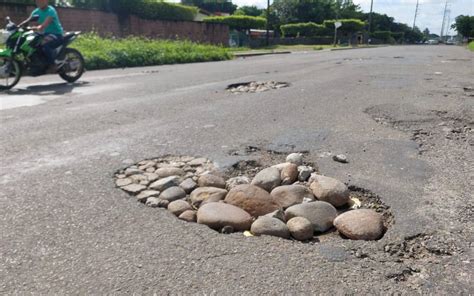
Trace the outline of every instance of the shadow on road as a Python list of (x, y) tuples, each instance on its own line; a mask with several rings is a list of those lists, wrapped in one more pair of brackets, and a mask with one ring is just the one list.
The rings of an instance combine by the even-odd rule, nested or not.
[(6, 94), (11, 95), (40, 95), (44, 96), (53, 95), (63, 95), (72, 92), (75, 88), (82, 87), (86, 87), (90, 85), (90, 82), (78, 82), (76, 83), (58, 83), (43, 85), (39, 85), (29, 86), (25, 88), (19, 88), (11, 90), (6, 92)]

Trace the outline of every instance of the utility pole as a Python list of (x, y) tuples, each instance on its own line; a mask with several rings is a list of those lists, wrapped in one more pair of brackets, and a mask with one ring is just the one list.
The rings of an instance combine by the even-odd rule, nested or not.
[(266, 45), (268, 48), (269, 44), (269, 37), (270, 39), (269, 33), (270, 35), (269, 30), (270, 14), (270, 0), (267, 0), (267, 9), (266, 13), (267, 17), (266, 26)]
[(448, 0), (446, 0), (443, 16), (442, 26), (441, 28), (440, 39), (443, 40), (444, 26), (445, 28), (446, 13), (448, 4)]
[(372, 28), (372, 22), (373, 6), (373, 0), (371, 0), (371, 4), (370, 9), (369, 17), (368, 34), (369, 34), (368, 39), (368, 44), (370, 44), (371, 36), (370, 36)]
[(417, 0), (415, 13), (413, 25), (413, 31), (415, 30), (416, 20), (418, 13), (419, 4), (419, 0)]
[(448, 39), (450, 28), (450, 24), (451, 20), (450, 15), (451, 11), (449, 8), (447, 11), (447, 20), (448, 20), (446, 24), (446, 29), (445, 33), (446, 39)]

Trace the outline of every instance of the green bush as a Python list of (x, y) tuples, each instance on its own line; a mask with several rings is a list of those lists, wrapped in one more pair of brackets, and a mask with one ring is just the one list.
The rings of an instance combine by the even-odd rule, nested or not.
[(404, 39), (405, 34), (404, 32), (391, 32), (391, 36), (398, 42), (399, 42)]
[(123, 67), (131, 67), (183, 63), (215, 61), (231, 59), (232, 55), (229, 50), (223, 47), (199, 44), (187, 41), (154, 40), (135, 37), (131, 37), (123, 39), (113, 39), (100, 37), (95, 34), (91, 33), (80, 36), (71, 46), (79, 50), (84, 56), (86, 63), (86, 68), (90, 70)]
[(387, 41), (392, 37), (392, 33), (389, 31), (376, 31), (372, 33), (371, 36), (375, 38), (383, 41)]
[(310, 22), (306, 23), (299, 23), (283, 25), (280, 28), (284, 37), (295, 37), (299, 36), (310, 37), (321, 36), (328, 35), (328, 30), (325, 26), (317, 24)]
[(345, 34), (352, 34), (359, 31), (363, 30), (366, 24), (365, 22), (358, 19), (342, 19), (340, 20), (325, 20), (323, 24), (326, 28), (333, 30), (334, 30), (335, 26), (335, 22), (337, 22), (337, 21), (342, 23), (342, 26), (337, 30)]
[(219, 23), (228, 25), (232, 29), (240, 30), (255, 29), (264, 29), (266, 25), (266, 19), (261, 17), (257, 17), (237, 15), (231, 15), (233, 16), (220, 17), (222, 16), (204, 18), (204, 22), (215, 23)]
[(472, 51), (474, 51), (474, 41), (472, 41), (468, 44), (468, 48)]
[(128, 0), (116, 0), (109, 3), (113, 11), (123, 15), (133, 14), (144, 19), (157, 20), (166, 20), (189, 21), (193, 21), (198, 12), (196, 7), (187, 6), (179, 4), (170, 3), (157, 0), (136, 0), (132, 1)]
[(147, 19), (156, 20), (154, 19), (167, 20), (193, 21), (198, 11), (196, 7), (187, 6), (165, 2), (162, 2), (154, 0), (142, 0), (133, 2), (129, 11), (132, 14), (134, 14), (142, 18)]

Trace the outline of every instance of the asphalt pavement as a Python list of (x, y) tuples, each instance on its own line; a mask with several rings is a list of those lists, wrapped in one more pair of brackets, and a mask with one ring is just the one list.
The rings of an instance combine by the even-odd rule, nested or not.
[[(14, 90), (0, 94), (0, 294), (170, 294), (227, 295), (296, 294), (470, 294), (474, 291), (472, 283), (473, 237), (473, 152), (474, 53), (457, 46), (395, 46), (331, 52), (300, 52), (292, 54), (243, 58), (230, 61), (87, 72), (77, 84), (65, 84), (57, 77), (24, 78)], [(314, 162), (323, 174), (338, 178), (347, 184), (373, 192), (389, 207), (396, 221), (380, 241), (370, 242), (330, 239), (309, 243), (301, 243), (270, 237), (245, 237), (240, 233), (223, 235), (200, 225), (180, 221), (164, 210), (148, 208), (114, 186), (113, 174), (127, 163), (169, 154), (208, 157), (224, 170), (240, 160), (259, 159), (259, 153), (240, 153), (248, 146), (284, 154), (296, 151), (307, 151), (306, 160)], [(225, 89), (233, 83), (270, 80), (289, 82), (291, 87), (259, 93), (233, 94)], [(348, 165), (332, 161), (328, 153), (348, 155)]]

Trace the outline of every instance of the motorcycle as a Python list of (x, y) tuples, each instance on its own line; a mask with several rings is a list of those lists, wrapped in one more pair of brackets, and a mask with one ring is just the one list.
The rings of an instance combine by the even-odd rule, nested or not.
[[(12, 89), (20, 80), (22, 76), (31, 76), (35, 77), (47, 74), (57, 73), (61, 78), (70, 83), (77, 81), (85, 71), (85, 64), (83, 56), (78, 50), (67, 47), (79, 36), (80, 32), (69, 32), (64, 35), (63, 42), (55, 49), (57, 60), (62, 62), (59, 65), (51, 66), (47, 63), (41, 46), (44, 35), (33, 31), (30, 27), (19, 26), (13, 23), (8, 16), (6, 19), (7, 23), (5, 30), (0, 30), (0, 91)], [(38, 17), (33, 16), (31, 21), (37, 21)], [(5, 47), (1, 50), (1, 44)]]

